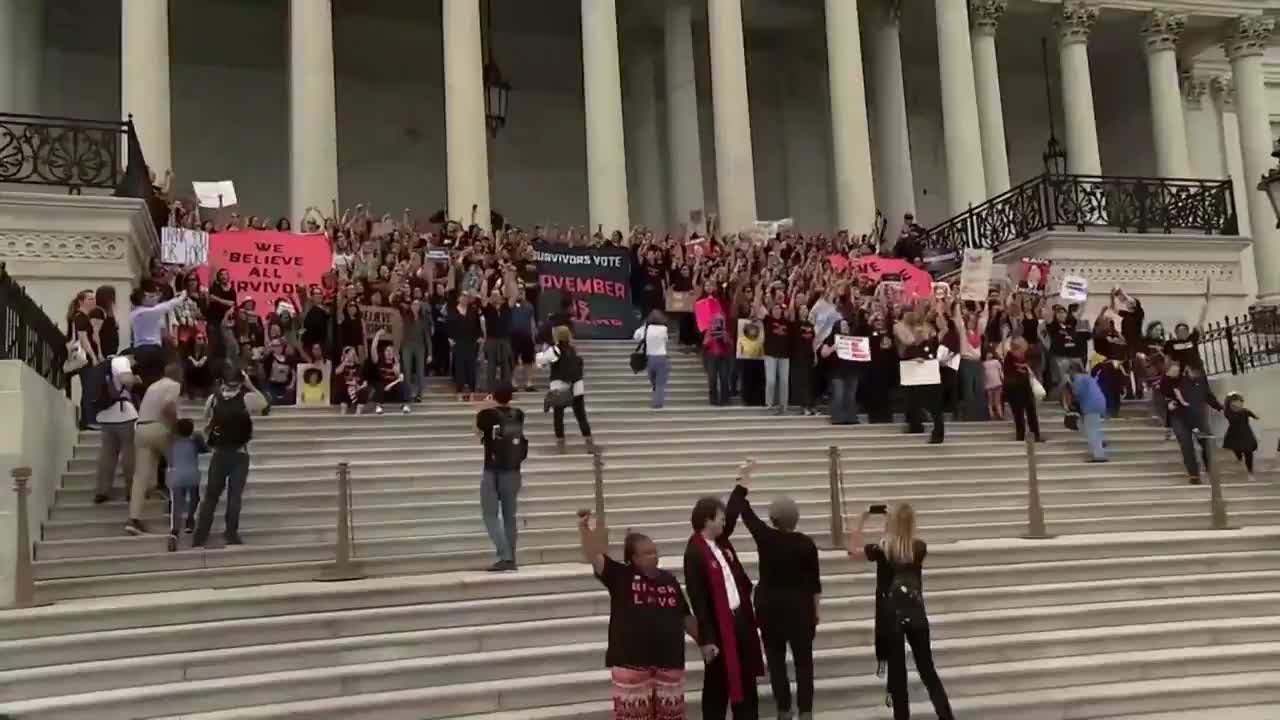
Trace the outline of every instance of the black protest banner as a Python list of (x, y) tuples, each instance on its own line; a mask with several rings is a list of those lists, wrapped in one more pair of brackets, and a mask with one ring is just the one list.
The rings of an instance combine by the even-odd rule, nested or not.
[(542, 320), (559, 311), (564, 294), (573, 299), (570, 312), (576, 337), (591, 339), (618, 339), (631, 337), (637, 324), (630, 291), (631, 258), (628, 249), (613, 247), (575, 247), (541, 242), (535, 244), (535, 257), (539, 278), (538, 316)]

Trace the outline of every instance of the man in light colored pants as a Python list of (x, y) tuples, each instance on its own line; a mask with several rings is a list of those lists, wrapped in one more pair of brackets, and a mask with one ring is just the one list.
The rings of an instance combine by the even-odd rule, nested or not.
[(130, 501), (129, 519), (125, 529), (128, 534), (141, 535), (148, 532), (141, 521), (142, 513), (148, 489), (156, 485), (159, 460), (168, 452), (172, 438), (172, 427), (177, 419), (177, 404), (181, 391), (182, 367), (177, 365), (170, 365), (164, 369), (165, 375), (147, 388), (138, 408), (138, 417), (134, 433), (135, 466)]
[[(764, 359), (766, 378), (766, 405), (774, 409), (779, 414), (786, 412), (789, 398), (790, 358), (780, 358), (765, 355)], [(775, 403), (775, 390), (777, 394)]]

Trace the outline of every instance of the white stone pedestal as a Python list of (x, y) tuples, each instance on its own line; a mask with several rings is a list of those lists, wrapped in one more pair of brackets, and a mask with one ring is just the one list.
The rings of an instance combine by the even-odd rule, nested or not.
[(157, 243), (156, 233), (144, 201), (137, 199), (112, 197), (0, 192), (0, 262), (5, 262), (8, 273), (24, 286), (29, 294), (64, 331), (67, 307), (77, 291), (111, 284), (117, 290), (116, 316), (121, 328), (121, 347), (129, 345), (129, 295), (143, 273)]

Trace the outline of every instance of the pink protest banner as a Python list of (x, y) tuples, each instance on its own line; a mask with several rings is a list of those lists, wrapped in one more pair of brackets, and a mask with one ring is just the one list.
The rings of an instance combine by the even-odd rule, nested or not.
[(872, 255), (868, 255), (849, 259), (857, 274), (867, 276), (879, 281), (886, 276), (896, 276), (902, 283), (904, 300), (919, 297), (932, 297), (933, 278), (927, 271), (917, 268), (906, 260)]
[(828, 257), (828, 260), (834, 270), (838, 272), (842, 272), (846, 270), (849, 264), (849, 260), (845, 255), (837, 254), (833, 254)]
[(254, 299), (256, 314), (265, 315), (274, 309), (277, 298), (296, 298), (298, 285), (320, 285), (323, 274), (332, 268), (332, 253), (327, 236), (323, 234), (299, 234), (284, 232), (251, 230), (216, 233), (209, 236), (208, 264), (198, 268), (197, 273), (203, 286), (208, 286), (211, 270), (227, 270), (239, 301)]
[(723, 310), (718, 300), (712, 297), (705, 297), (694, 303), (694, 310), (696, 326), (701, 331), (706, 331), (710, 324), (711, 318), (717, 314), (723, 314)]

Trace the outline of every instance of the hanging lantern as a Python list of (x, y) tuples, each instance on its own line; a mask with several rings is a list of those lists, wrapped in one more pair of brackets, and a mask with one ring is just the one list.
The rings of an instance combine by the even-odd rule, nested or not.
[(511, 87), (509, 83), (505, 81), (499, 68), (491, 59), (483, 67), (483, 78), (485, 94), (485, 107), (486, 125), (491, 137), (496, 137), (499, 131), (505, 126), (507, 118), (508, 100)]
[[(1261, 181), (1258, 186), (1258, 190), (1265, 192), (1271, 204), (1273, 211), (1277, 218), (1277, 227), (1280, 228), (1280, 165), (1262, 177)], [(1280, 139), (1277, 139), (1274, 151), (1270, 154), (1280, 162)]]

